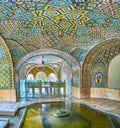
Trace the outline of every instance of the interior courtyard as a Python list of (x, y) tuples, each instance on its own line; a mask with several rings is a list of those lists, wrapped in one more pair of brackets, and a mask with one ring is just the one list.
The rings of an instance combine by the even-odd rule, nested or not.
[[(76, 128), (120, 128), (120, 0), (0, 0), (0, 128)], [(65, 113), (65, 117), (61, 115)]]

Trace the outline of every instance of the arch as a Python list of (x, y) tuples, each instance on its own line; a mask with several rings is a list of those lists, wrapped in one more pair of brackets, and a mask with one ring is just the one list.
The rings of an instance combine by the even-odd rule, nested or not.
[(28, 76), (28, 74), (32, 74), (33, 74), (33, 77), (36, 78), (36, 74), (41, 71), (42, 73), (43, 71), (46, 75), (47, 78), (50, 73), (54, 73), (57, 74), (55, 70), (50, 66), (48, 65), (43, 64), (41, 65), (36, 65), (32, 67), (28, 70), (26, 74), (27, 74), (26, 76)]
[(48, 81), (54, 82), (57, 81), (57, 77), (55, 73), (50, 73), (48, 76)]
[(10, 51), (12, 58), (13, 62), (13, 66), (14, 64), (15, 66), (20, 59), (21, 58), (28, 53), (27, 50), (22, 46), (24, 45), (22, 45), (16, 41), (11, 39), (5, 39), (7, 45)]
[(111, 60), (111, 61), (109, 65), (108, 72), (108, 88), (113, 88), (120, 89), (120, 54), (116, 56)]
[(42, 55), (40, 56), (45, 55), (52, 55), (57, 56), (64, 59), (66, 61), (72, 66), (76, 66), (77, 69), (77, 66), (80, 70), (80, 63), (73, 57), (67, 53), (63, 52), (59, 50), (51, 49), (39, 49), (41, 50), (37, 50), (30, 53), (22, 58), (18, 63), (16, 67), (17, 70), (19, 70), (25, 61), (26, 61), (30, 58), (37, 55)]
[(45, 81), (47, 81), (47, 77), (45, 73), (46, 72), (41, 71), (37, 73), (35, 77), (36, 80)]
[(12, 60), (11, 55), (7, 46), (3, 38), (0, 36), (0, 88), (3, 89), (7, 89), (14, 88), (14, 83), (13, 68), (13, 64)]
[[(16, 71), (17, 70), (19, 71), (22, 66), (26, 61), (35, 56), (50, 55), (56, 56), (62, 58), (64, 60), (71, 66), (73, 74), (73, 86), (76, 87), (80, 87), (80, 63), (73, 57), (67, 53), (57, 50), (53, 49), (39, 49), (41, 50), (37, 50), (30, 53), (22, 58), (19, 62), (16, 67)], [(78, 81), (76, 85), (76, 80)]]
[(27, 80), (34, 80), (34, 78), (33, 73), (32, 75), (31, 73), (27, 75)]
[(109, 64), (113, 57), (119, 54), (120, 52), (120, 39), (118, 38), (113, 38), (115, 39), (104, 40), (106, 41), (102, 42), (91, 49), (86, 56), (82, 65), (82, 73), (81, 71), (82, 77), (82, 87), (91, 87), (92, 85), (92, 75), (91, 70), (93, 65), (97, 64), (101, 64), (104, 65), (105, 74), (103, 75), (105, 75), (104, 78), (106, 78), (105, 81), (105, 87), (107, 87), (107, 80), (108, 68)]

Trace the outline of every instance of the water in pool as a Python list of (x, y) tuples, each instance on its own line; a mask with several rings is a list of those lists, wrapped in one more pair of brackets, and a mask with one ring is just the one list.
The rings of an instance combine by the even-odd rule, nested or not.
[[(50, 103), (40, 103), (34, 104), (28, 107), (28, 108), (23, 126), (23, 128), (112, 128), (109, 121), (108, 116), (103, 114), (88, 107), (84, 105), (68, 102), (54, 102)], [(62, 115), (60, 118), (56, 116), (54, 116), (53, 112), (55, 112), (59, 110), (65, 110), (71, 113), (64, 117)]]

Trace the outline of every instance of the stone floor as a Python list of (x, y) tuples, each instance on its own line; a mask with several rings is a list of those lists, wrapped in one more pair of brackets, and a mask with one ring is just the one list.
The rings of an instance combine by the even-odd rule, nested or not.
[[(19, 108), (23, 108), (28, 105), (38, 102), (46, 102), (63, 101), (71, 101), (75, 103), (78, 103), (85, 104), (93, 108), (106, 113), (116, 116), (120, 119), (120, 103), (119, 101), (115, 101), (102, 99), (91, 99), (93, 98), (83, 99), (79, 100), (74, 98), (66, 98), (53, 97), (49, 98), (32, 98), (24, 99), (26, 98), (19, 99), (21, 100), (15, 103), (11, 102), (0, 102), (0, 112), (9, 112), (11, 111), (16, 113), (16, 112)], [(19, 122), (19, 118), (21, 118), (21, 115), (14, 117), (15, 116), (10, 116), (10, 113), (9, 116), (5, 116), (2, 114), (0, 114), (0, 117), (3, 118), (10, 118), (13, 122), (12, 121), (12, 126), (8, 128), (15, 128), (17, 124), (15, 125), (13, 120), (15, 120)], [(23, 112), (25, 111), (23, 110), (22, 110)]]
[(7, 126), (9, 122), (9, 119), (0, 118), (0, 128), (3, 128)]
[(108, 112), (115, 115), (120, 116), (120, 101), (116, 101), (104, 99), (98, 99), (94, 98), (96, 99), (90, 98), (88, 99), (76, 100), (74, 99), (71, 101), (76, 102), (77, 102), (85, 104), (92, 107), (101, 111), (107, 112), (108, 114)]
[(111, 113), (120, 115), (120, 101), (116, 101), (103, 99), (98, 99), (94, 98), (96, 99), (91, 98), (78, 100), (79, 99), (72, 98), (68, 98), (64, 99), (66, 98), (52, 97), (54, 98), (50, 97), (52, 98), (30, 98), (24, 99), (26, 98), (19, 99), (21, 100), (15, 103), (13, 102), (0, 102), (0, 111), (12, 111), (12, 112), (17, 110), (19, 108), (24, 107), (31, 104), (38, 102), (46, 102), (61, 101), (70, 101), (78, 103), (82, 103), (95, 108), (97, 109), (101, 109), (102, 110), (111, 112)]

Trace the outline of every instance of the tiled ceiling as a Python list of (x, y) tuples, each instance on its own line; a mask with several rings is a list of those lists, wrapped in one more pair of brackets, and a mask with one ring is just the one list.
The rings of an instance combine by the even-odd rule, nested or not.
[(2, 36), (5, 40), (9, 48), (13, 58), (14, 64), (15, 64), (24, 56), (30, 52), (39, 49), (46, 49), (50, 48), (60, 50), (68, 53), (75, 57), (78, 61), (82, 62), (87, 52), (94, 46), (100, 42), (107, 39), (117, 37), (120, 35), (120, 0), (62, 0), (0, 0), (0, 32)]

